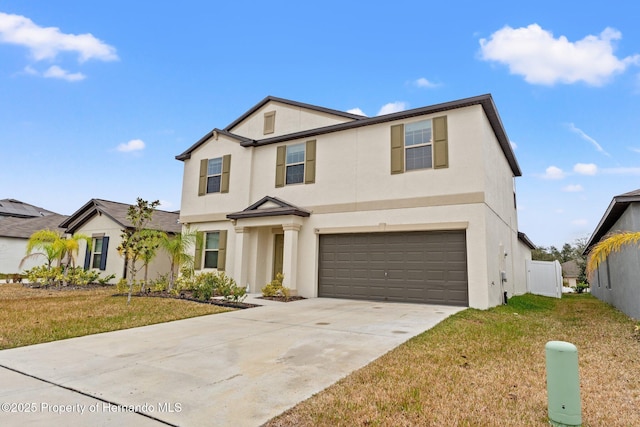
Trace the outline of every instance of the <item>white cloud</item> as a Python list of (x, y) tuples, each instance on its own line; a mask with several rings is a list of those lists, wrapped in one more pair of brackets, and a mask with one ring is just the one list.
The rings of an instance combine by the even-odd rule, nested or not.
[(600, 144), (594, 139), (588, 135), (583, 131), (575, 126), (574, 123), (568, 123), (568, 126), (571, 131), (577, 134), (584, 139), (592, 144), (596, 149), (598, 151), (608, 156), (610, 156), (610, 154), (604, 150)]
[(570, 184), (572, 185), (568, 185), (562, 188), (562, 191), (567, 192), (580, 192), (584, 191), (584, 189), (581, 185), (577, 184)]
[(582, 163), (578, 163), (574, 165), (573, 170), (576, 173), (582, 175), (588, 175), (592, 176), (597, 174), (598, 170), (598, 166), (592, 163), (586, 164)]
[(636, 153), (640, 153), (640, 148), (632, 147), (628, 147), (629, 150)]
[(42, 74), (45, 78), (55, 78), (62, 79), (68, 81), (79, 81), (85, 79), (86, 77), (85, 75), (79, 72), (77, 73), (71, 73), (59, 67), (60, 66), (53, 65)]
[(580, 226), (585, 226), (589, 223), (587, 219), (576, 219), (571, 222), (573, 225)]
[(382, 107), (381, 108), (377, 114), (377, 116), (403, 111), (407, 109), (408, 104), (405, 102), (399, 101), (395, 101), (397, 102), (388, 103), (386, 104)]
[(349, 113), (354, 114), (355, 114), (363, 116), (368, 116), (359, 108), (353, 108), (346, 111)]
[(439, 86), (439, 84), (434, 83), (425, 78), (419, 78), (413, 83), (417, 86), (421, 88), (435, 88)]
[(565, 177), (565, 173), (559, 168), (555, 166), (550, 166), (545, 170), (545, 174), (541, 176), (543, 179), (556, 180), (562, 179)]
[(489, 39), (480, 39), (481, 51), (481, 59), (506, 64), (512, 74), (522, 75), (528, 83), (534, 84), (551, 85), (558, 83), (570, 84), (582, 81), (590, 85), (597, 86), (604, 85), (613, 74), (624, 72), (629, 65), (640, 63), (640, 58), (638, 54), (620, 59), (614, 55), (614, 41), (621, 39), (622, 35), (619, 31), (608, 27), (597, 36), (588, 35), (581, 40), (571, 42), (564, 36), (554, 37), (551, 32), (543, 29), (537, 24), (515, 29), (507, 26), (493, 33)]
[(145, 144), (142, 140), (138, 139), (133, 139), (126, 143), (122, 143), (118, 145), (117, 150), (117, 151), (124, 152), (142, 151), (145, 148)]
[(58, 27), (41, 27), (37, 25), (30, 19), (20, 15), (8, 14), (0, 12), (0, 42), (23, 46), (29, 49), (32, 56), (36, 61), (47, 59), (54, 59), (60, 52), (72, 52), (77, 54), (80, 63), (93, 58), (104, 61), (112, 61), (118, 59), (115, 48), (101, 41), (89, 33), (76, 35), (62, 33)]
[(511, 146), (513, 150), (516, 150), (518, 148), (517, 144), (513, 141), (510, 141)]

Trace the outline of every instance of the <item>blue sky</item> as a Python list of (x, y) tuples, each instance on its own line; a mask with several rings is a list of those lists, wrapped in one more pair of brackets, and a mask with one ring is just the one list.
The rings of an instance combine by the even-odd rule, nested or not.
[(580, 2), (579, 8), (569, 2), (427, 2), (421, 1), (375, 2), (303, 2), (107, 1), (8, 1), (0, 2), (0, 198), (13, 198), (68, 215), (94, 197), (133, 204), (138, 196), (148, 200), (160, 199), (164, 210), (179, 210), (183, 164), (174, 158), (214, 127), (224, 127), (268, 94), (340, 110), (360, 111), (369, 116), (491, 93), (524, 175), (516, 179), (520, 228), (539, 246), (559, 245), (591, 234), (614, 195), (640, 189), (640, 3), (632, 1)]

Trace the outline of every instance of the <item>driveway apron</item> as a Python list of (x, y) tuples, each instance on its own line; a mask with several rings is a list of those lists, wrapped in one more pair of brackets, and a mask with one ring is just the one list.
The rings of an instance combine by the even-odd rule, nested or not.
[(383, 303), (322, 298), (314, 298), (287, 303), (247, 299), (263, 306), (254, 308), (0, 351), (0, 426), (46, 425), (85, 426), (157, 426), (166, 425), (189, 426), (258, 426), (369, 363), (412, 337), (432, 327), (450, 315), (464, 309), (459, 307), (396, 303)]

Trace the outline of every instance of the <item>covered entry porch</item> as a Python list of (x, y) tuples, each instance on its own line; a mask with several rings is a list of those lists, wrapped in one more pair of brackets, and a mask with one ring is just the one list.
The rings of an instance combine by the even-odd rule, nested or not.
[(279, 273), (284, 274), (283, 285), (291, 290), (292, 295), (298, 294), (297, 281), (298, 251), (299, 234), (310, 212), (292, 205), (276, 198), (267, 196), (242, 211), (226, 215), (234, 222), (235, 240), (233, 262), (234, 277), (237, 283), (248, 287), (250, 292), (256, 293)]

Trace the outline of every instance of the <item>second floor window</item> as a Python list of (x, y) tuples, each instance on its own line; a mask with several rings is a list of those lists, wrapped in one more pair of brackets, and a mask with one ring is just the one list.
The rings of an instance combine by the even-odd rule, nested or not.
[(213, 193), (228, 193), (229, 189), (230, 173), (231, 155), (225, 155), (221, 157), (207, 159), (205, 158), (200, 160), (200, 168), (198, 186), (198, 196), (204, 196)]
[(222, 165), (222, 158), (208, 159), (207, 176), (207, 182), (206, 193), (217, 193), (221, 191)]
[(286, 155), (286, 185), (291, 184), (302, 183), (304, 180), (305, 158), (305, 143), (287, 146)]
[(405, 169), (408, 170), (432, 168), (432, 124), (430, 119), (418, 122), (410, 123), (405, 125)]
[(310, 140), (305, 142), (295, 144), (279, 146), (276, 151), (276, 187), (281, 187), (292, 184), (311, 184), (315, 182), (316, 160), (316, 140)]

